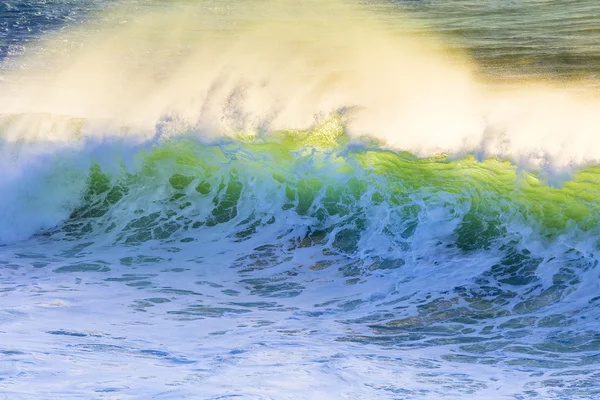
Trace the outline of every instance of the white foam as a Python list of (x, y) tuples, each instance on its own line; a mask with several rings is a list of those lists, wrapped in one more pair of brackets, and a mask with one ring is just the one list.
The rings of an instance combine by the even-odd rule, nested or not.
[[(477, 152), (482, 155), (508, 157), (521, 164), (539, 167), (550, 164), (560, 169), (599, 160), (598, 131), (600, 127), (600, 102), (579, 98), (573, 93), (559, 91), (538, 85), (500, 91), (479, 82), (473, 75), (468, 58), (447, 55), (434, 39), (410, 34), (410, 23), (399, 18), (395, 24), (383, 23), (377, 15), (342, 1), (313, 1), (297, 3), (289, 1), (245, 2), (233, 1), (221, 6), (203, 1), (137, 10), (139, 17), (126, 7), (120, 12), (128, 16), (126, 24), (102, 23), (67, 30), (39, 43), (46, 50), (41, 60), (23, 60), (21, 64), (39, 66), (14, 73), (1, 89), (0, 113), (13, 114), (45, 113), (108, 121), (93, 129), (88, 125), (81, 134), (92, 136), (153, 135), (155, 125), (166, 115), (173, 115), (210, 137), (245, 130), (305, 129), (314, 122), (314, 116), (347, 109), (348, 131), (355, 136), (373, 135), (395, 148), (421, 154)], [(49, 132), (40, 128), (38, 119), (24, 122), (17, 128), (1, 134), (5, 141), (23, 140), (73, 141), (73, 131), (57, 127)], [(124, 126), (138, 128), (125, 132), (115, 127)], [(122, 21), (117, 11), (113, 19)]]

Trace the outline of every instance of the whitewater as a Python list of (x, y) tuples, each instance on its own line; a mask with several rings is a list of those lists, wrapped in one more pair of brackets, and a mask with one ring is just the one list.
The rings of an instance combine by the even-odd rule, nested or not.
[(600, 68), (600, 7), (593, 1), (371, 1), (57, 0), (42, 2), (15, 0), (0, 3), (0, 399), (600, 399), (600, 102), (598, 80)]

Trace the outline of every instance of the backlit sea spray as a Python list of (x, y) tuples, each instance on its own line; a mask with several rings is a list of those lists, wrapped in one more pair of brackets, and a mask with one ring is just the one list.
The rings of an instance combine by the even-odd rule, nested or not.
[(0, 398), (113, 399), (247, 398), (258, 399), (600, 399), (600, 328), (599, 135), (600, 6), (591, 1), (447, 2), (326, 1), (58, 1), (11, 1), (0, 5)]

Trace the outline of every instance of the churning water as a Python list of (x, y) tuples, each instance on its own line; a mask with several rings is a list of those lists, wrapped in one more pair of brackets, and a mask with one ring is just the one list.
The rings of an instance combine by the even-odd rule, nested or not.
[(211, 0), (140, 1), (11, 0), (0, 5), (0, 399), (587, 399), (600, 398), (600, 98), (600, 3), (594, 0), (462, 1), (219, 1)]

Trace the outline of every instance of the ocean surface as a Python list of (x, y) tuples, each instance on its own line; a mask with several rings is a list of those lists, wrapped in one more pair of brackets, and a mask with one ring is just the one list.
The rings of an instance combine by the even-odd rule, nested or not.
[(421, 1), (267, 0), (0, 0), (0, 399), (399, 399), (600, 399), (600, 2), (593, 0), (425, 0)]

